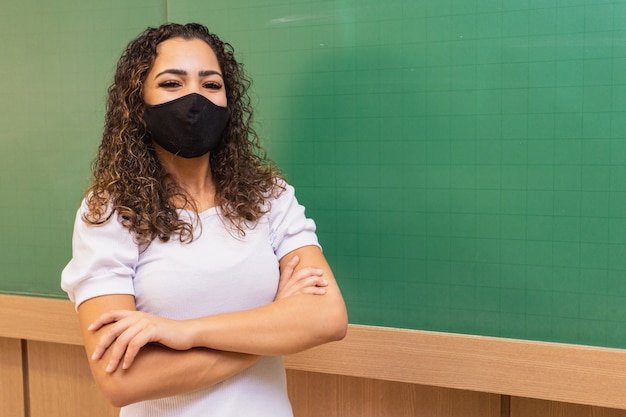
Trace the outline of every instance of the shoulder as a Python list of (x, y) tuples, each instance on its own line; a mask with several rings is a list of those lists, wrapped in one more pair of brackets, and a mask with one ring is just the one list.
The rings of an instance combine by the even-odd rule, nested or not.
[(270, 205), (267, 216), (269, 221), (270, 233), (270, 240), (278, 257), (280, 258), (290, 251), (300, 247), (310, 245), (319, 246), (316, 234), (316, 227), (315, 222), (306, 216), (305, 208), (297, 199), (295, 193), (295, 188), (283, 180), (279, 180), (276, 186), (279, 187), (280, 195), (273, 197), (268, 201)]
[(77, 211), (74, 223), (73, 244), (90, 245), (106, 245), (114, 242), (118, 245), (123, 243), (125, 247), (134, 247), (136, 246), (131, 232), (124, 226), (121, 216), (115, 210), (111, 202), (97, 208), (90, 204), (87, 196), (82, 201)]
[(271, 187), (267, 192), (266, 196), (266, 200), (268, 204), (268, 211), (272, 209), (273, 205), (278, 204), (285, 204), (289, 201), (295, 199), (295, 188), (284, 179), (282, 178), (275, 178), (273, 183)]
[(107, 193), (104, 195), (90, 191), (83, 197), (78, 211), (82, 219), (91, 224), (101, 224), (107, 222), (112, 216), (114, 209), (113, 198)]
[(124, 294), (133, 294), (132, 278), (139, 254), (139, 249), (128, 229), (124, 228), (116, 214), (110, 211), (108, 220), (98, 223), (87, 222), (84, 217), (85, 213), (89, 213), (89, 206), (84, 200), (76, 214), (72, 238), (72, 257), (63, 270), (61, 276), (61, 286), (67, 292), (70, 299), (78, 305), (87, 299), (102, 295), (115, 293)]

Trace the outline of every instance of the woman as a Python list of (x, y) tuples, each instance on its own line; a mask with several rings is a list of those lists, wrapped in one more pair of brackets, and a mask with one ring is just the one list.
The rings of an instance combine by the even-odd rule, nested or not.
[(168, 24), (148, 29), (130, 44), (120, 59), (109, 94), (103, 138), (93, 168), (93, 181), (75, 219), (72, 258), (62, 273), (62, 287), (76, 304), (93, 377), (112, 404), (123, 407), (120, 416), (292, 416), (286, 392), (284, 368), (281, 356), (345, 337), (347, 314), (339, 288), (317, 242), (315, 227), (295, 198), (293, 188), (284, 181), (262, 153), (251, 125), (252, 114), (243, 67), (235, 60), (232, 48), (199, 24)]

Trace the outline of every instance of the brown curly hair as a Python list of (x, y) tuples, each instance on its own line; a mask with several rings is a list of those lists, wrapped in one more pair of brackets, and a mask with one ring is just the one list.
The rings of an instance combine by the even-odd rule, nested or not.
[(163, 168), (146, 136), (146, 129), (142, 117), (145, 105), (143, 99), (143, 83), (154, 62), (159, 44), (169, 38), (202, 39), (210, 46), (216, 55), (223, 74), (230, 118), (218, 148), (210, 154), (209, 162), (216, 189), (216, 204), (221, 210), (221, 214), (240, 235), (245, 235), (245, 222), (255, 222), (267, 211), (269, 198), (278, 196), (283, 190), (278, 169), (267, 157), (259, 143), (259, 138), (252, 126), (253, 116), (248, 90), (251, 84), (244, 71), (243, 64), (236, 62), (233, 47), (210, 32), (205, 26), (195, 23), (182, 25), (170, 23), (156, 28), (149, 28), (129, 44), (119, 60), (113, 82), (108, 91), (107, 108), (103, 135), (97, 156), (92, 165), (92, 181), (86, 195), (88, 210), (83, 219), (90, 224), (104, 224), (116, 211), (120, 217), (122, 224), (133, 233), (138, 244), (147, 246), (156, 238), (165, 241), (178, 234), (182, 241), (193, 241), (194, 225), (179, 218), (177, 208), (171, 202), (181, 198), (187, 208), (196, 208), (194, 203)]

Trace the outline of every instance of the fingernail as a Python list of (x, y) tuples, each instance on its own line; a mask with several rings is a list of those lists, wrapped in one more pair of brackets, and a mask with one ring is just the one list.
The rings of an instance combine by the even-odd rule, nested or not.
[(113, 370), (113, 366), (110, 364), (108, 364), (105, 371), (108, 373), (111, 373)]

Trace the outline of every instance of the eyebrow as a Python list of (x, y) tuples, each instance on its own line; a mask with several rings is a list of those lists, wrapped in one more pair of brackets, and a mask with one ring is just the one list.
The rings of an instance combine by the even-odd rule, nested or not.
[[(184, 76), (188, 74), (186, 70), (178, 69), (167, 69), (155, 75), (155, 79), (164, 74), (171, 74)], [(219, 72), (215, 70), (205, 70), (197, 72), (199, 73), (197, 74), (201, 77), (212, 75), (218, 75), (223, 78), (222, 74)]]

